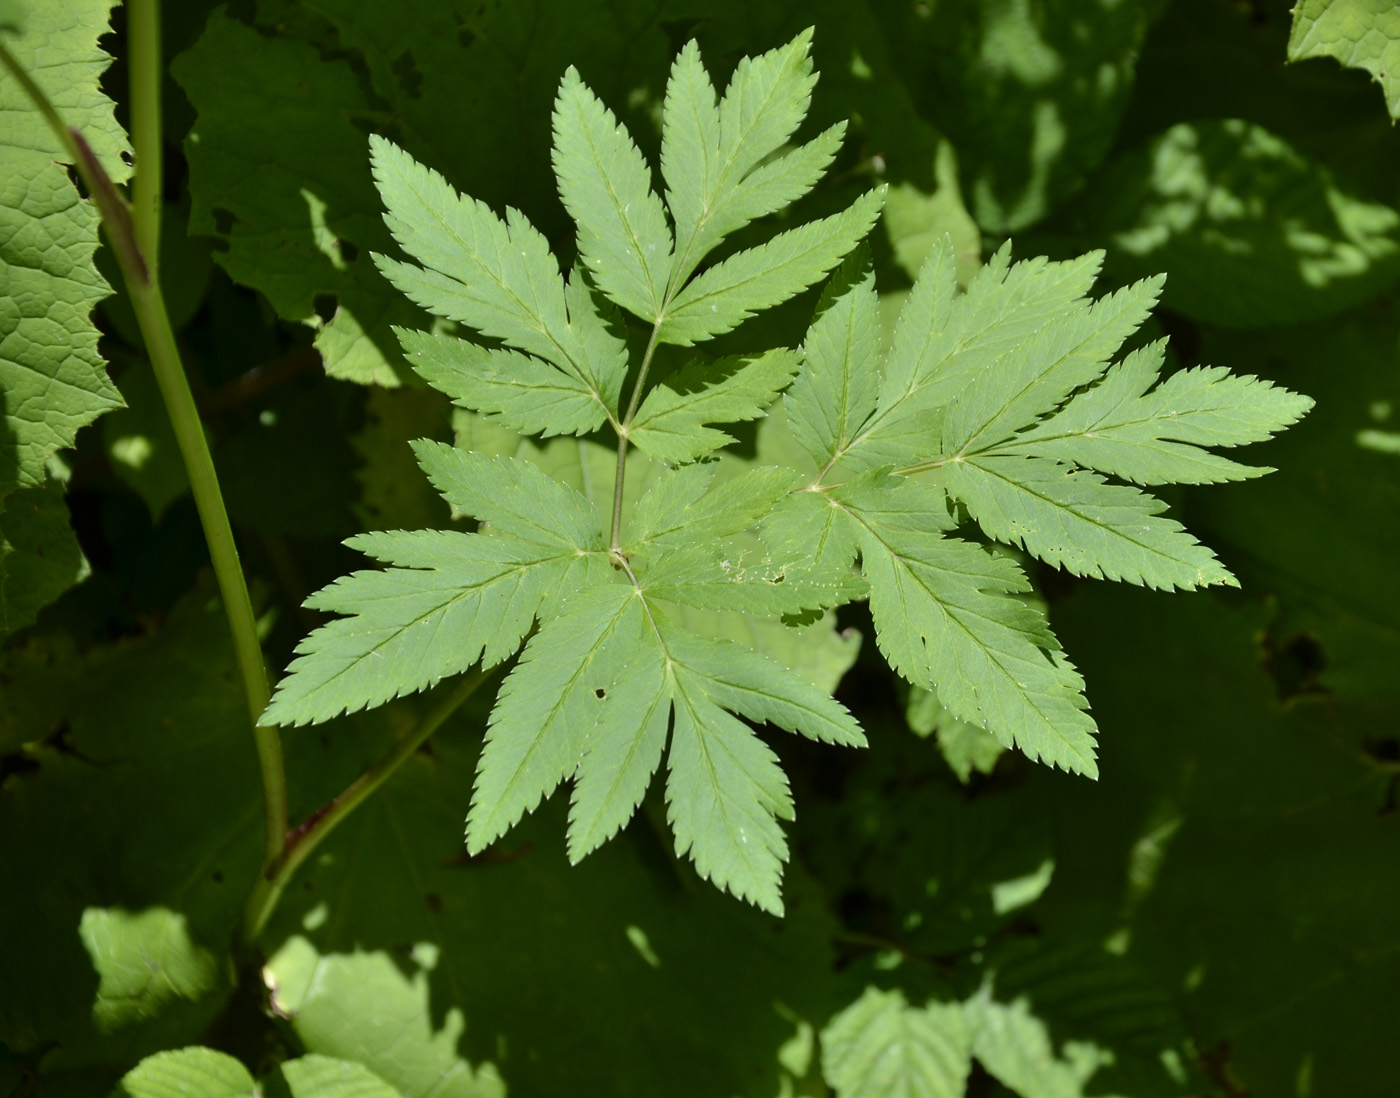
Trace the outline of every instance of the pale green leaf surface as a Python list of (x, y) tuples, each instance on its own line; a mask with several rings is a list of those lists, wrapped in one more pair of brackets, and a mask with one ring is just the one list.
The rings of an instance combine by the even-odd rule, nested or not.
[(583, 555), (570, 548), (453, 531), (419, 531), (359, 535), (350, 544), (397, 567), (382, 571), (358, 571), (319, 591), (306, 602), (309, 607), (346, 615), (314, 630), (302, 643), (261, 720), (265, 724), (315, 723), (429, 687), (481, 660), (488, 667), (513, 654), (541, 610), (560, 589), (605, 566), (598, 555)]
[(1163, 279), (1159, 276), (1123, 288), (1082, 308), (1067, 310), (1053, 324), (1018, 343), (1015, 349), (979, 372), (950, 405), (943, 426), (943, 453), (956, 454), (982, 449), (1031, 424), (1079, 388), (1100, 377), (1123, 342), (1143, 324), (1156, 301)]
[(607, 661), (607, 666), (595, 666), (596, 681), (604, 682), (596, 722), (586, 735), (586, 747), (579, 758), (569, 813), (568, 854), (574, 864), (613, 836), (633, 817), (662, 758), (670, 725), (671, 699), (667, 689), (665, 657), (644, 619), (639, 599), (633, 599), (626, 628), (617, 631), (603, 651), (593, 653), (593, 659)]
[(370, 153), (375, 182), (385, 207), (384, 220), (397, 243), (423, 267), (380, 257), (375, 262), (396, 287), (435, 314), (466, 324), (488, 336), (501, 339), (525, 351), (577, 371), (579, 378), (589, 377), (571, 357), (563, 278), (543, 236), (518, 212), (508, 208), (504, 221), (482, 202), (457, 193), (438, 172), (417, 162), (395, 144), (376, 136), (371, 138)]
[(186, 915), (165, 907), (152, 907), (134, 913), (118, 908), (87, 907), (77, 928), (82, 944), (100, 978), (92, 1006), (92, 1019), (99, 1033), (112, 1034), (145, 1021), (155, 1019), (181, 1001), (196, 1002), (220, 983), (216, 957), (193, 940)]
[(732, 611), (763, 616), (776, 616), (832, 607), (848, 602), (861, 593), (861, 586), (853, 574), (811, 573), (801, 565), (784, 566), (760, 558), (748, 559), (742, 546), (709, 543), (673, 548), (654, 556), (641, 580), (643, 589), (653, 597), (702, 609)]
[(820, 468), (843, 451), (874, 410), (879, 387), (880, 325), (878, 303), (868, 252), (862, 247), (844, 260), (824, 292), (803, 345), (804, 367), (784, 399), (787, 423), (794, 437)]
[[(66, 156), (55, 134), (12, 77), (0, 69), (0, 285), (6, 287), (0, 301), (0, 502), (17, 488), (42, 484), (45, 464), (54, 452), (73, 445), (78, 430), (106, 411), (122, 406), (120, 396), (106, 374), (90, 313), (111, 290), (94, 265), (99, 217), (95, 207), (79, 197), (63, 166)], [(129, 146), (113, 115), (113, 105), (98, 85), (111, 57), (96, 44), (109, 29), (110, 0), (55, 0), (29, 8), (21, 35), (6, 34), (6, 48), (42, 88), (66, 123), (78, 126), (114, 180), (124, 183), (131, 171), (118, 155)]]
[(1041, 332), (1053, 333), (1056, 321), (1079, 308), (1101, 266), (1102, 254), (1092, 253), (1070, 261), (1050, 262), (1042, 258), (1011, 264), (1009, 246), (997, 251), (961, 294), (957, 292), (956, 261), (950, 241), (946, 236), (929, 256), (897, 319), (875, 413), (848, 447), (846, 465), (856, 472), (888, 463), (903, 466), (931, 456), (937, 444), (942, 411), (974, 381)]
[[(1081, 678), (1059, 652), (1042, 616), (1014, 597), (1029, 586), (1015, 565), (962, 541), (937, 537), (937, 531), (906, 521), (912, 518), (928, 523), (934, 501), (922, 508), (916, 486), (908, 483), (901, 492), (881, 491), (868, 484), (846, 493), (837, 501), (856, 529), (880, 648), (895, 669), (913, 684), (935, 690), (953, 715), (986, 728), (1006, 746), (1014, 744), (1032, 757), (1094, 777), (1093, 721), (1085, 711)], [(897, 512), (886, 510), (881, 496), (903, 495), (916, 505)]]
[(979, 455), (964, 461), (952, 461), (946, 469), (948, 491), (962, 501), (989, 536), (1008, 544), (1021, 546), (1040, 559), (1078, 575), (1124, 581), (1168, 590), (1237, 583), (1209, 549), (1199, 543), (1176, 522), (1161, 516), (1167, 505), (1132, 486), (1109, 484), (1094, 472), (1065, 466), (1044, 458), (990, 455)]
[(1069, 1041), (1058, 1056), (1046, 1024), (1033, 1014), (1028, 1000), (1021, 997), (1009, 1005), (992, 999), (990, 987), (985, 987), (964, 1005), (963, 1009), (974, 1055), (992, 1076), (1022, 1098), (1084, 1098), (1085, 1084), (1104, 1062), (1102, 1052), (1092, 1043)]
[(730, 641), (693, 635), (666, 619), (657, 619), (675, 674), (685, 673), (688, 687), (696, 686), (717, 703), (752, 720), (765, 721), (814, 740), (859, 747), (865, 745), (865, 737), (845, 707), (805, 679), (787, 672), (777, 662)]
[(487, 413), (489, 419), (515, 431), (530, 435), (585, 434), (602, 426), (608, 410), (581, 379), (537, 358), (507, 349), (489, 349), (453, 336), (395, 329), (409, 364), (429, 385), (450, 397), (458, 406)]
[(628, 551), (641, 550), (647, 545), (662, 549), (676, 543), (688, 544), (699, 536), (709, 540), (734, 535), (757, 524), (792, 487), (798, 478), (792, 470), (769, 465), (751, 469), (734, 478), (715, 484), (716, 464), (694, 464), (665, 471), (637, 504), (627, 528)]
[(561, 82), (553, 114), (554, 168), (562, 201), (578, 227), (578, 253), (601, 290), (617, 304), (645, 320), (654, 321), (660, 315), (670, 274), (672, 241), (662, 202), (652, 189), (650, 169), (625, 128), (584, 83), (575, 68), (570, 65)]
[(808, 29), (785, 46), (740, 61), (719, 107), (695, 42), (687, 43), (673, 64), (663, 108), (662, 172), (667, 184), (667, 200), (677, 225), (677, 246), (671, 281), (678, 288), (722, 237), (750, 221), (779, 210), (806, 193), (824, 173), (844, 137), (845, 124), (835, 125), (808, 143), (761, 164), (787, 142), (805, 117), (815, 79), (809, 53), (812, 33)]
[[(572, 777), (601, 720), (598, 736), (633, 737), (642, 722), (637, 711), (651, 699), (631, 698), (632, 708), (602, 705), (608, 690), (618, 682), (629, 656), (650, 639), (642, 631), (643, 607), (635, 591), (626, 585), (602, 583), (565, 599), (560, 609), (528, 643), (519, 662), (502, 685), (490, 719), (467, 822), (467, 849), (475, 854), (502, 835), (566, 779)], [(591, 818), (580, 825), (586, 831)]]
[(91, 572), (72, 529), (62, 484), (52, 479), (40, 487), (22, 488), (7, 498), (0, 513), (0, 636), (32, 623), (40, 610)]
[(115, 1093), (120, 1098), (255, 1098), (259, 1090), (251, 1074), (238, 1060), (222, 1052), (202, 1047), (190, 1047), (160, 1052), (146, 1058), (122, 1077)]
[(595, 507), (575, 489), (551, 477), (533, 463), (509, 457), (491, 457), (423, 439), (413, 445), (424, 472), (453, 507), (490, 525), (494, 531), (582, 554), (604, 549), (601, 521)]
[(793, 819), (792, 801), (787, 780), (774, 753), (743, 724), (714, 702), (684, 671), (677, 669), (673, 680), (674, 720), (667, 786), (668, 819), (675, 835), (677, 854), (689, 855), (701, 877), (775, 915), (784, 914), (779, 882), (789, 849), (778, 819)]
[(312, 1054), (283, 1062), (277, 1069), (292, 1098), (401, 1098), (398, 1091), (361, 1064), (346, 1060)]
[(855, 662), (862, 640), (861, 634), (853, 629), (838, 630), (835, 614), (828, 612), (817, 621), (804, 625), (787, 625), (782, 622), (726, 612), (708, 611), (677, 605), (672, 615), (688, 629), (698, 635), (733, 641), (788, 668), (829, 694), (834, 692), (845, 674)]
[(971, 1069), (970, 1044), (960, 1006), (930, 1001), (924, 1008), (911, 1007), (902, 992), (867, 987), (860, 998), (833, 1017), (821, 1033), (823, 1074), (839, 1098), (961, 1098)]
[(1288, 58), (1293, 61), (1325, 56), (1333, 57), (1342, 65), (1367, 71), (1381, 85), (1391, 119), (1400, 119), (1400, 10), (1386, 0), (1301, 0), (1292, 9), (1293, 20), (1288, 45)]
[(731, 435), (705, 424), (741, 422), (758, 418), (799, 371), (800, 359), (794, 352), (779, 348), (754, 357), (722, 359), (711, 363), (696, 362), (651, 390), (636, 413), (629, 437), (633, 443), (658, 460), (670, 463), (690, 462), (734, 441)]
[(1255, 377), (1233, 375), (1216, 366), (1177, 371), (1156, 387), (1165, 345), (1156, 343), (1131, 353), (1108, 371), (1101, 383), (1076, 396), (1054, 416), (994, 448), (992, 453), (1027, 453), (1096, 470), (1140, 484), (1183, 483), (1200, 484), (1252, 478), (1270, 471), (1266, 468), (1247, 466), (1202, 449), (1206, 446), (1236, 446), (1260, 441), (1299, 420), (1313, 404), (1311, 400)]
[(780, 303), (817, 282), (867, 235), (878, 216), (885, 189), (878, 188), (861, 197), (845, 211), (781, 233), (764, 244), (733, 254), (697, 276), (676, 296), (662, 324), (660, 335), (664, 341), (686, 345), (729, 331), (756, 312)]

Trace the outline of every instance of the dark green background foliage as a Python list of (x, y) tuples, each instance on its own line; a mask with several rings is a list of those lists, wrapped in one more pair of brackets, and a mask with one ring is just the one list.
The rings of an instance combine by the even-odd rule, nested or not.
[[(393, 250), (370, 175), (366, 136), (381, 133), (494, 209), (520, 208), (570, 263), (574, 240), (548, 164), (550, 104), (571, 63), (655, 160), (669, 60), (693, 36), (719, 84), (739, 61), (813, 27), (818, 84), (803, 139), (846, 117), (852, 129), (829, 177), (791, 216), (827, 215), (882, 181), (890, 197), (870, 244), (890, 317), (935, 238), (950, 233), (965, 277), (1011, 233), (1019, 257), (1108, 251), (1100, 293), (1161, 270), (1168, 283), (1146, 336), (1169, 336), (1169, 370), (1207, 363), (1275, 380), (1317, 400), (1311, 416), (1257, 453), (1271, 477), (1170, 495), (1175, 511), (1241, 580), (1241, 590), (1170, 595), (1034, 572), (1056, 630), (1084, 673), (1101, 733), (1098, 783), (1005, 755), (901, 686), (879, 659), (862, 606), (789, 644), (814, 678), (832, 680), (867, 640), (837, 692), (870, 734), (865, 753), (773, 737), (798, 805), (781, 921), (714, 890), (673, 854), (656, 791), (620, 837), (572, 869), (564, 855), (561, 795), (478, 857), (466, 857), (461, 833), (489, 700), (473, 701), (305, 866), (261, 942), (263, 971), (228, 947), (261, 852), (257, 772), (197, 520), (129, 307), (113, 297), (99, 306), (100, 350), (128, 407), (79, 433), (62, 469), (76, 545), (64, 528), (58, 487), (33, 485), (8, 437), (0, 548), (0, 804), (0, 1095), (103, 1096), (143, 1055), (199, 1043), (235, 1055), (276, 1094), (333, 1094), (331, 1056), (368, 1067), (360, 1095), (906, 1095), (1371, 1097), (1393, 1094), (1400, 1013), (1400, 297), (1400, 140), (1368, 75), (1324, 59), (1288, 65), (1288, 5), (1264, 0), (707, 0), (244, 0), (166, 5), (167, 208), (164, 277), (275, 665), (318, 618), (301, 600), (357, 562), (339, 541), (362, 529), (448, 527), (452, 517), (413, 466), (408, 439), (474, 439), (489, 429), (412, 380), (389, 326), (429, 326), (377, 273), (369, 253)], [(432, 702), (419, 697), (286, 735), (295, 820), (324, 804)], [(746, 324), (734, 349), (800, 343), (815, 291)], [(216, 1057), (200, 1064), (205, 1094), (251, 1094), (248, 1073)], [(125, 109), (122, 13), (117, 9), (103, 88)]]

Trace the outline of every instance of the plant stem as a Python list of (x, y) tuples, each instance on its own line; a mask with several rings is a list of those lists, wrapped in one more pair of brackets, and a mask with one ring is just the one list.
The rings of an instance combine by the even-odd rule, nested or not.
[(163, 121), (161, 107), (161, 88), (162, 74), (159, 0), (127, 0), (127, 38), (129, 54), (131, 114), (132, 120), (131, 134), (135, 156), (135, 173), (131, 188), (134, 233), (137, 245), (145, 257), (149, 279), (153, 283), (159, 283), (160, 236), (163, 199)]
[(619, 439), (616, 469), (610, 544), (614, 553), (619, 549), (621, 543), (622, 503), (625, 480), (625, 462), (628, 446), (628, 432), (640, 402), (649, 369), (658, 341), (662, 320), (657, 318), (651, 332), (627, 408), (618, 431)]
[[(47, 121), (78, 170), (97, 207), (119, 265), (185, 465), (227, 615), (254, 736), (264, 788), (267, 858), (279, 855), (287, 830), (286, 784), (279, 733), (275, 728), (259, 728), (256, 723), (270, 696), (251, 602), (204, 432), (193, 399), (158, 282), (154, 278), (154, 253), (146, 255), (130, 208), (78, 128), (66, 126), (41, 88), (26, 74), (0, 40), (0, 63), (13, 75)], [(159, 189), (160, 73), (157, 0), (132, 0), (133, 33), (144, 39), (133, 58), (133, 95), (131, 127), (135, 148), (148, 150), (145, 168), (156, 167), (156, 205), (139, 216), (158, 247)], [(151, 71), (137, 72), (136, 59)]]
[(245, 912), (244, 937), (250, 944), (261, 933), (291, 878), (299, 867), (331, 832), (408, 760), (454, 711), (462, 705), (490, 676), (490, 672), (479, 669), (461, 679), (411, 731), (399, 738), (391, 749), (341, 793), (289, 833), (279, 856), (268, 865), (254, 888)]

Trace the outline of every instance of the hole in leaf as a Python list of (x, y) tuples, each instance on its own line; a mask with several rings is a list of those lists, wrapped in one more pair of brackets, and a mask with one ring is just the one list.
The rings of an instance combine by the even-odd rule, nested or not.
[(601, 699), (606, 698), (606, 689), (599, 687), (601, 688), (595, 688), (594, 693), (596, 698)]
[(90, 196), (81, 175), (75, 165), (67, 165), (65, 169), (71, 182), (82, 198), (86, 199)]
[(328, 324), (333, 320), (338, 311), (338, 300), (337, 295), (330, 293), (323, 293), (315, 296), (313, 300), (313, 308), (317, 316), (323, 324)]
[(123, 149), (120, 153), (120, 158), (125, 165), (129, 167), (134, 166), (135, 162), (134, 156), (131, 151)]
[(359, 252), (358, 247), (351, 241), (342, 239), (338, 239), (336, 243), (340, 255), (343, 261), (347, 264), (353, 263), (358, 258)]
[(211, 210), (211, 214), (214, 221), (215, 230), (218, 234), (226, 236), (230, 234), (237, 219), (236, 215), (226, 208), (216, 207)]

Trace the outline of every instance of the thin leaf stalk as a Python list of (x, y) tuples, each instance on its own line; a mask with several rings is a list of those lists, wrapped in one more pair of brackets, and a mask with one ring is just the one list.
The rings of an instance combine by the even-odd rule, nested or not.
[(155, 171), (154, 199), (137, 218), (78, 128), (66, 125), (42, 89), (26, 73), (0, 39), (0, 62), (15, 78), (48, 123), (76, 167), (98, 210), (119, 266), (186, 469), (230, 627), (263, 781), (266, 855), (269, 860), (280, 854), (287, 831), (286, 779), (279, 733), (276, 728), (258, 728), (257, 720), (271, 696), (251, 602), (214, 466), (151, 259), (141, 245), (141, 233), (159, 247), (160, 101), (159, 10), (157, 0), (134, 0), (132, 31), (143, 40), (133, 55), (131, 131), (135, 148), (148, 150), (144, 169)]
[(621, 545), (622, 504), (625, 481), (625, 462), (628, 446), (628, 433), (640, 403), (651, 362), (657, 346), (663, 321), (665, 307), (669, 307), (669, 296), (660, 316), (655, 321), (643, 356), (627, 408), (618, 431), (619, 439), (616, 468), (610, 543), (612, 551), (616, 554)]
[(421, 721), (397, 740), (391, 749), (343, 791), (290, 832), (276, 858), (269, 862), (254, 888), (245, 910), (244, 940), (250, 944), (261, 934), (295, 872), (331, 833), (406, 762), (427, 740), (491, 675), (490, 671), (479, 669), (458, 682)]

